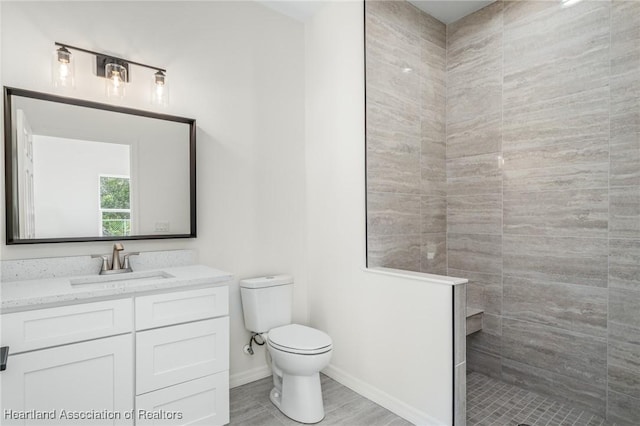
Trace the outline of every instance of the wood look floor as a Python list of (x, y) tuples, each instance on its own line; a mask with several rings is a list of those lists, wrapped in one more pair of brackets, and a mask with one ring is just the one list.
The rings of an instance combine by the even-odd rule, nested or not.
[[(616, 425), (582, 409), (503, 382), (473, 371), (467, 375), (467, 426), (516, 426), (522, 424), (530, 426), (614, 426)], [(326, 417), (319, 425), (374, 426), (410, 426), (409, 422), (326, 376), (321, 374), (322, 388)], [(230, 390), (230, 426), (267, 426), (300, 425), (280, 412), (269, 400), (269, 393), (272, 387), (272, 378), (268, 377)]]
[[(408, 426), (412, 424), (405, 420), (326, 376), (321, 374), (322, 388), (325, 412), (325, 417), (319, 425), (380, 426)], [(250, 426), (267, 426), (300, 425), (280, 412), (269, 400), (269, 392), (273, 386), (272, 377), (262, 379), (230, 390), (230, 425), (237, 426), (243, 425)]]

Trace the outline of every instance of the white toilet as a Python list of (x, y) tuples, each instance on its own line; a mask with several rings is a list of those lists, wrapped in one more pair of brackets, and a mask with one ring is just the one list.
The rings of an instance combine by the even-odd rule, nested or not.
[(270, 394), (271, 401), (288, 417), (302, 423), (316, 423), (324, 419), (324, 412), (319, 373), (330, 361), (332, 350), (332, 340), (325, 332), (308, 327), (291, 323), (293, 278), (287, 275), (278, 275), (242, 280), (240, 284), (245, 326), (250, 331), (257, 333), (266, 333), (267, 349), (271, 357), (274, 386)]

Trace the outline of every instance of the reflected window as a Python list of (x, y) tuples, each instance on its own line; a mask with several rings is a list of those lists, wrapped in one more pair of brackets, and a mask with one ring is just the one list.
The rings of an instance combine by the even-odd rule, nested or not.
[(127, 236), (131, 235), (130, 181), (130, 177), (100, 175), (99, 180), (100, 208), (101, 225), (100, 232), (100, 236)]

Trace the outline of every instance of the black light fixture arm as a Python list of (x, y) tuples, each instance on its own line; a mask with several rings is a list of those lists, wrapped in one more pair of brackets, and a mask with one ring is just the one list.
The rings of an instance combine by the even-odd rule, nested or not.
[(139, 66), (147, 68), (165, 73), (166, 69), (129, 60), (110, 55), (105, 54), (77, 47), (62, 43), (56, 42), (55, 43), (56, 46), (64, 47), (68, 49), (74, 50), (91, 54), (98, 56), (106, 57), (130, 64)]

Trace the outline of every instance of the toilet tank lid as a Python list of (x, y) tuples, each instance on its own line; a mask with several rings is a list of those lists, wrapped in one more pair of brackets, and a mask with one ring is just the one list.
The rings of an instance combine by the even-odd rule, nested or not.
[(293, 277), (289, 275), (274, 275), (270, 276), (265, 276), (242, 280), (240, 282), (240, 287), (243, 288), (254, 289), (263, 288), (282, 285), (293, 284)]

